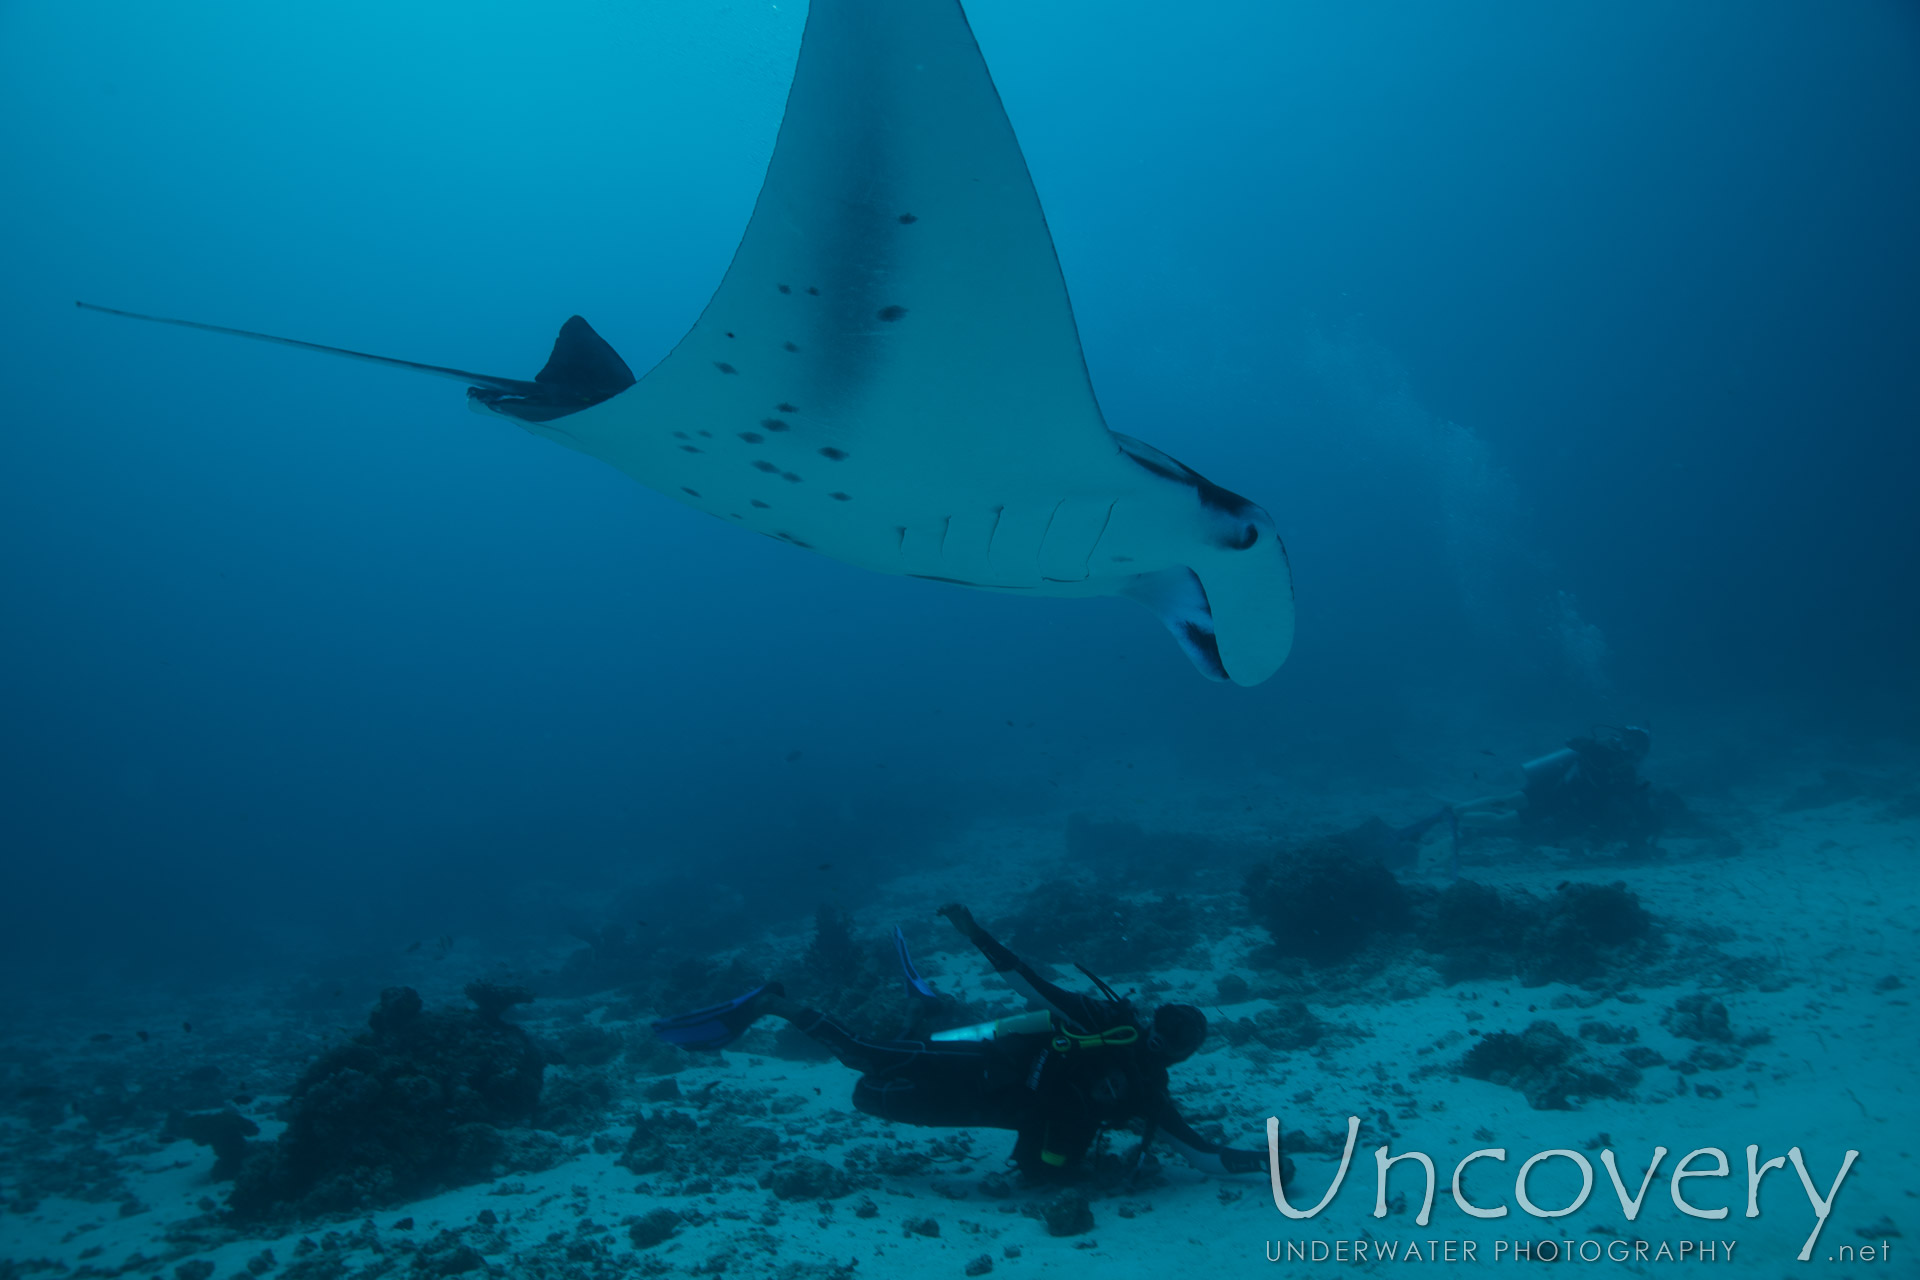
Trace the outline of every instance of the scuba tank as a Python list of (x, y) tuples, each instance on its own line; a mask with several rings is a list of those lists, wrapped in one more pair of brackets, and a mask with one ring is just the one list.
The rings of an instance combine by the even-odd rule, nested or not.
[(1559, 750), (1526, 762), (1520, 766), (1525, 788), (1530, 790), (1538, 785), (1562, 781), (1570, 774), (1578, 762), (1579, 756), (1572, 747), (1564, 747)]
[(1595, 752), (1618, 756), (1635, 765), (1649, 753), (1652, 733), (1642, 726), (1595, 726), (1587, 739), (1576, 739), (1566, 747), (1526, 762), (1520, 766), (1525, 786), (1529, 789), (1538, 784), (1564, 781), (1569, 777), (1585, 752)]
[(1125, 1023), (1093, 1034), (1078, 1033), (1067, 1026), (1056, 1026), (1055, 1014), (1047, 1010), (1037, 1010), (964, 1027), (935, 1032), (927, 1038), (932, 1042), (985, 1042), (1008, 1036), (1053, 1032), (1049, 1048), (1063, 1054), (1076, 1049), (1128, 1046), (1139, 1039), (1139, 1029)]
[[(1055, 1031), (1055, 1015), (1049, 1010), (1036, 1010), (969, 1026), (936, 1032), (927, 1038), (933, 1042), (983, 1042), (1006, 1036)], [(1132, 1026), (1118, 1026), (1093, 1035), (1078, 1034), (1069, 1023), (1059, 1029), (1053, 1044), (1056, 1050), (1064, 1052), (1074, 1047), (1120, 1046), (1133, 1043), (1139, 1033)], [(1076, 964), (1081, 973), (1094, 983), (1105, 997), (1124, 1010), (1130, 1010), (1130, 1004), (1116, 993), (1112, 987), (1082, 965)]]
[(1038, 1010), (964, 1027), (935, 1032), (928, 1039), (933, 1042), (955, 1042), (990, 1041), (1003, 1036), (1047, 1032), (1052, 1030), (1052, 1012), (1045, 1010)]

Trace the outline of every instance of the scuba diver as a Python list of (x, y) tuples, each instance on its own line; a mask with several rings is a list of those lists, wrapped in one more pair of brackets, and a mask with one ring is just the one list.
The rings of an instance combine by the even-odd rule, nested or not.
[(1586, 735), (1570, 739), (1563, 748), (1520, 765), (1522, 789), (1444, 806), (1406, 826), (1390, 826), (1377, 817), (1318, 841), (1326, 850), (1359, 860), (1376, 860), (1388, 868), (1418, 866), (1422, 842), (1430, 831), (1444, 823), (1451, 838), (1450, 874), (1459, 877), (1461, 837), (1496, 831), (1537, 843), (1624, 844), (1630, 852), (1647, 849), (1661, 830), (1663, 818), (1650, 783), (1639, 777), (1638, 768), (1651, 749), (1651, 732), (1640, 726), (1596, 726)]
[[(656, 1035), (683, 1048), (716, 1050), (734, 1041), (764, 1014), (780, 1017), (830, 1050), (841, 1063), (862, 1073), (853, 1088), (855, 1109), (889, 1121), (926, 1126), (1002, 1128), (1017, 1133), (1011, 1161), (1025, 1174), (1040, 1179), (1079, 1168), (1103, 1130), (1142, 1122), (1146, 1131), (1131, 1161), (1136, 1170), (1156, 1135), (1169, 1141), (1196, 1168), (1215, 1173), (1265, 1173), (1267, 1152), (1229, 1149), (1206, 1140), (1183, 1119), (1168, 1092), (1169, 1069), (1199, 1050), (1208, 1032), (1206, 1015), (1192, 1004), (1164, 1004), (1143, 1020), (1128, 1001), (1092, 975), (1098, 994), (1078, 994), (1047, 981), (979, 926), (965, 906), (950, 904), (939, 909), (1010, 984), (1047, 1008), (913, 1039), (869, 1040), (856, 1035), (826, 1016), (788, 999), (779, 983), (768, 983), (728, 1003), (654, 1022)], [(911, 999), (929, 1003), (941, 998), (915, 969), (898, 928), (894, 937)]]
[(1522, 789), (1516, 793), (1487, 797), (1453, 807), (1456, 819), (1476, 828), (1512, 827), (1528, 839), (1544, 842), (1582, 841), (1593, 843), (1624, 842), (1630, 849), (1645, 848), (1659, 832), (1660, 824), (1650, 784), (1639, 776), (1638, 768), (1651, 749), (1651, 733), (1640, 726), (1596, 726), (1588, 735), (1572, 738), (1559, 750), (1521, 764)]

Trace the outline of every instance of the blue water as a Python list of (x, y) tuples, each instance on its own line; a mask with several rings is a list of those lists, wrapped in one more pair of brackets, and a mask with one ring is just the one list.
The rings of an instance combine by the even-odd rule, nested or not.
[(872, 575), (707, 521), (589, 460), (465, 411), (453, 384), (76, 312), (75, 298), (525, 378), (575, 311), (642, 370), (684, 333), (725, 268), (770, 152), (805, 13), (803, 5), (675, 3), (641, 5), (8, 5), (0, 11), (0, 229), (7, 429), (0, 436), (0, 962), (38, 981), (214, 976), (417, 935), (556, 932), (648, 877), (736, 879), (762, 920), (812, 905), (815, 863), (834, 859), (850, 904), (939, 833), (1051, 805), (1051, 785), (1149, 756), (1136, 785), (1171, 800), (1193, 779), (1278, 783), (1306, 758), (1379, 780), (1459, 726), (1731, 719), (1779, 736), (1913, 737), (1920, 522), (1914, 512), (1920, 305), (1920, 18), (1905, 4), (1207, 5), (976, 0), (968, 8), (1043, 197), (1109, 424), (1147, 439), (1274, 512), (1298, 575), (1299, 646), (1279, 676), (1253, 691), (1203, 682), (1149, 617), (1124, 602), (1033, 602)]

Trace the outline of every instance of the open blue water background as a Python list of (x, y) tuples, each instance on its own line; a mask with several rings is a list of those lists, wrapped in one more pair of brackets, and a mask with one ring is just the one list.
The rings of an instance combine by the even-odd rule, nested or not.
[(844, 898), (956, 823), (1050, 806), (1052, 785), (1138, 759), (1137, 786), (1168, 793), (1338, 759), (1364, 780), (1468, 728), (1633, 719), (1722, 723), (1754, 753), (1802, 736), (1914, 736), (1920, 475), (1920, 17), (1901, 3), (1155, 5), (975, 0), (969, 10), (1045, 203), (1107, 418), (1269, 508), (1293, 552), (1301, 616), (1295, 657), (1262, 688), (1211, 686), (1133, 605), (1019, 600), (870, 575), (701, 518), (594, 462), (465, 411), (457, 385), (74, 311), (75, 298), (525, 378), (575, 311), (644, 370), (684, 332), (723, 272), (770, 154), (806, 9), (802, 3), (142, 5), (20, 2), (0, 6), (0, 385), (0, 960), (33, 981), (214, 972), (314, 948), (450, 932), (559, 929), (632, 883), (678, 876), (663, 912), (709, 880), (762, 914), (812, 907), (817, 861), (835, 861)]

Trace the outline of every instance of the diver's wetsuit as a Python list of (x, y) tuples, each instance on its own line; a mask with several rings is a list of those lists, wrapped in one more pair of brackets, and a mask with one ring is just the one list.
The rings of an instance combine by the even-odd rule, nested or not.
[(1565, 766), (1528, 781), (1520, 817), (1521, 825), (1543, 838), (1585, 838), (1606, 841), (1621, 840), (1631, 847), (1648, 844), (1660, 831), (1649, 784), (1638, 776), (1638, 763), (1646, 751), (1623, 732), (1572, 738), (1565, 746), (1571, 758)]
[(1181, 1117), (1169, 1094), (1167, 1070), (1150, 1051), (1148, 1032), (1128, 1002), (1072, 992), (1047, 981), (976, 925), (968, 935), (1000, 974), (1054, 1011), (1056, 1030), (960, 1042), (871, 1041), (860, 1038), (818, 1012), (800, 1009), (786, 1015), (795, 1026), (833, 1051), (842, 1063), (862, 1073), (852, 1096), (856, 1109), (887, 1120), (928, 1126), (1004, 1128), (1018, 1132), (1012, 1158), (1025, 1173), (1042, 1174), (1078, 1165), (1102, 1129), (1144, 1119), (1150, 1131), (1173, 1143), (1194, 1167), (1227, 1174), (1264, 1171), (1266, 1153), (1231, 1149), (1206, 1141)]

